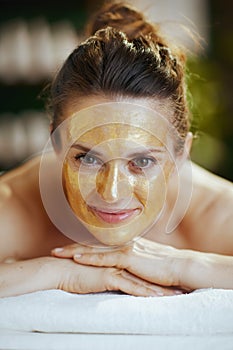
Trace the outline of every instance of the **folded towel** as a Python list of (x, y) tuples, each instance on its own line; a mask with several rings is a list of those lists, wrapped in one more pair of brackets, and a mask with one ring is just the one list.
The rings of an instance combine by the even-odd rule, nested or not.
[(156, 297), (136, 297), (118, 293), (101, 293), (85, 295), (77, 295), (58, 290), (42, 291), (14, 297), (0, 298), (0, 329), (27, 331), (70, 333), (138, 334), (174, 335), (228, 334), (233, 332), (233, 290), (204, 289), (188, 294), (174, 296)]

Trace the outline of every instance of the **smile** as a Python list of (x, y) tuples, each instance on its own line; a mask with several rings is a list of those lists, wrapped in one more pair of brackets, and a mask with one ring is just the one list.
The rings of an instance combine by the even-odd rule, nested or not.
[(140, 211), (138, 208), (134, 209), (122, 210), (114, 211), (110, 211), (106, 212), (92, 207), (93, 208), (91, 208), (95, 215), (101, 219), (105, 222), (110, 223), (118, 223), (130, 218), (131, 218), (137, 215)]

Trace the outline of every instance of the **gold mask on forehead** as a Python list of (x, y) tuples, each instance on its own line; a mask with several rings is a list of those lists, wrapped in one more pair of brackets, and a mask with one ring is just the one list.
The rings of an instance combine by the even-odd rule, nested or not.
[[(125, 244), (146, 233), (159, 217), (165, 203), (166, 197), (167, 182), (174, 166), (174, 143), (171, 137), (171, 127), (167, 119), (150, 109), (139, 105), (121, 102), (113, 102), (93, 106), (80, 111), (65, 120), (59, 127), (59, 131), (62, 141), (62, 150), (59, 155), (60, 163), (57, 173), (62, 179), (63, 194), (60, 193), (60, 186), (57, 192), (60, 197), (56, 200), (63, 202), (64, 208), (59, 207), (59, 211), (63, 213), (64, 221), (57, 214), (56, 218), (60, 226), (65, 226), (66, 234), (74, 240), (80, 243), (94, 245), (98, 242), (103, 245), (114, 246)], [(77, 218), (83, 225), (87, 231), (83, 231), (74, 223)], [(67, 208), (67, 203), (72, 212)]]

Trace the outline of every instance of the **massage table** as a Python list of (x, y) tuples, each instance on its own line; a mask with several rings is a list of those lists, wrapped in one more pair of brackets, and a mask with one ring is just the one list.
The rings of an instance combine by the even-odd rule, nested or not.
[(13, 297), (0, 298), (0, 349), (9, 350), (40, 350), (99, 349), (129, 349), (134, 350), (141, 349), (189, 349), (233, 350), (233, 290), (213, 289), (202, 289), (184, 295), (157, 297), (135, 297), (116, 292), (96, 293), (85, 295), (79, 295), (57, 290), (40, 291)]

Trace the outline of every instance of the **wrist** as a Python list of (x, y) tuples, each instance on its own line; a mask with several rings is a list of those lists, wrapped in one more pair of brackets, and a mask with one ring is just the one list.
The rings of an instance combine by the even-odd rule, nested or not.
[(41, 259), (43, 259), (43, 263), (41, 267), (40, 275), (41, 275), (44, 281), (46, 281), (46, 288), (43, 289), (59, 289), (59, 287), (64, 279), (65, 275), (67, 271), (68, 265), (70, 265), (70, 259), (62, 259), (54, 257), (45, 257)]
[(184, 250), (184, 257), (186, 257), (186, 262), (184, 266), (183, 271), (181, 282), (184, 282), (185, 286), (191, 289), (212, 288), (220, 288), (233, 289), (233, 282), (232, 278), (233, 272), (233, 258), (230, 256), (226, 256), (218, 254), (202, 252), (195, 251), (189, 250)]
[(1, 286), (0, 291), (0, 296), (3, 297), (9, 296), (13, 296), (21, 294), (29, 293), (41, 290), (52, 289), (56, 289), (62, 277), (60, 271), (62, 271), (61, 265), (64, 265), (68, 259), (59, 259), (52, 257), (41, 257), (37, 258), (14, 262), (9, 264), (5, 263), (0, 264), (0, 282)]

